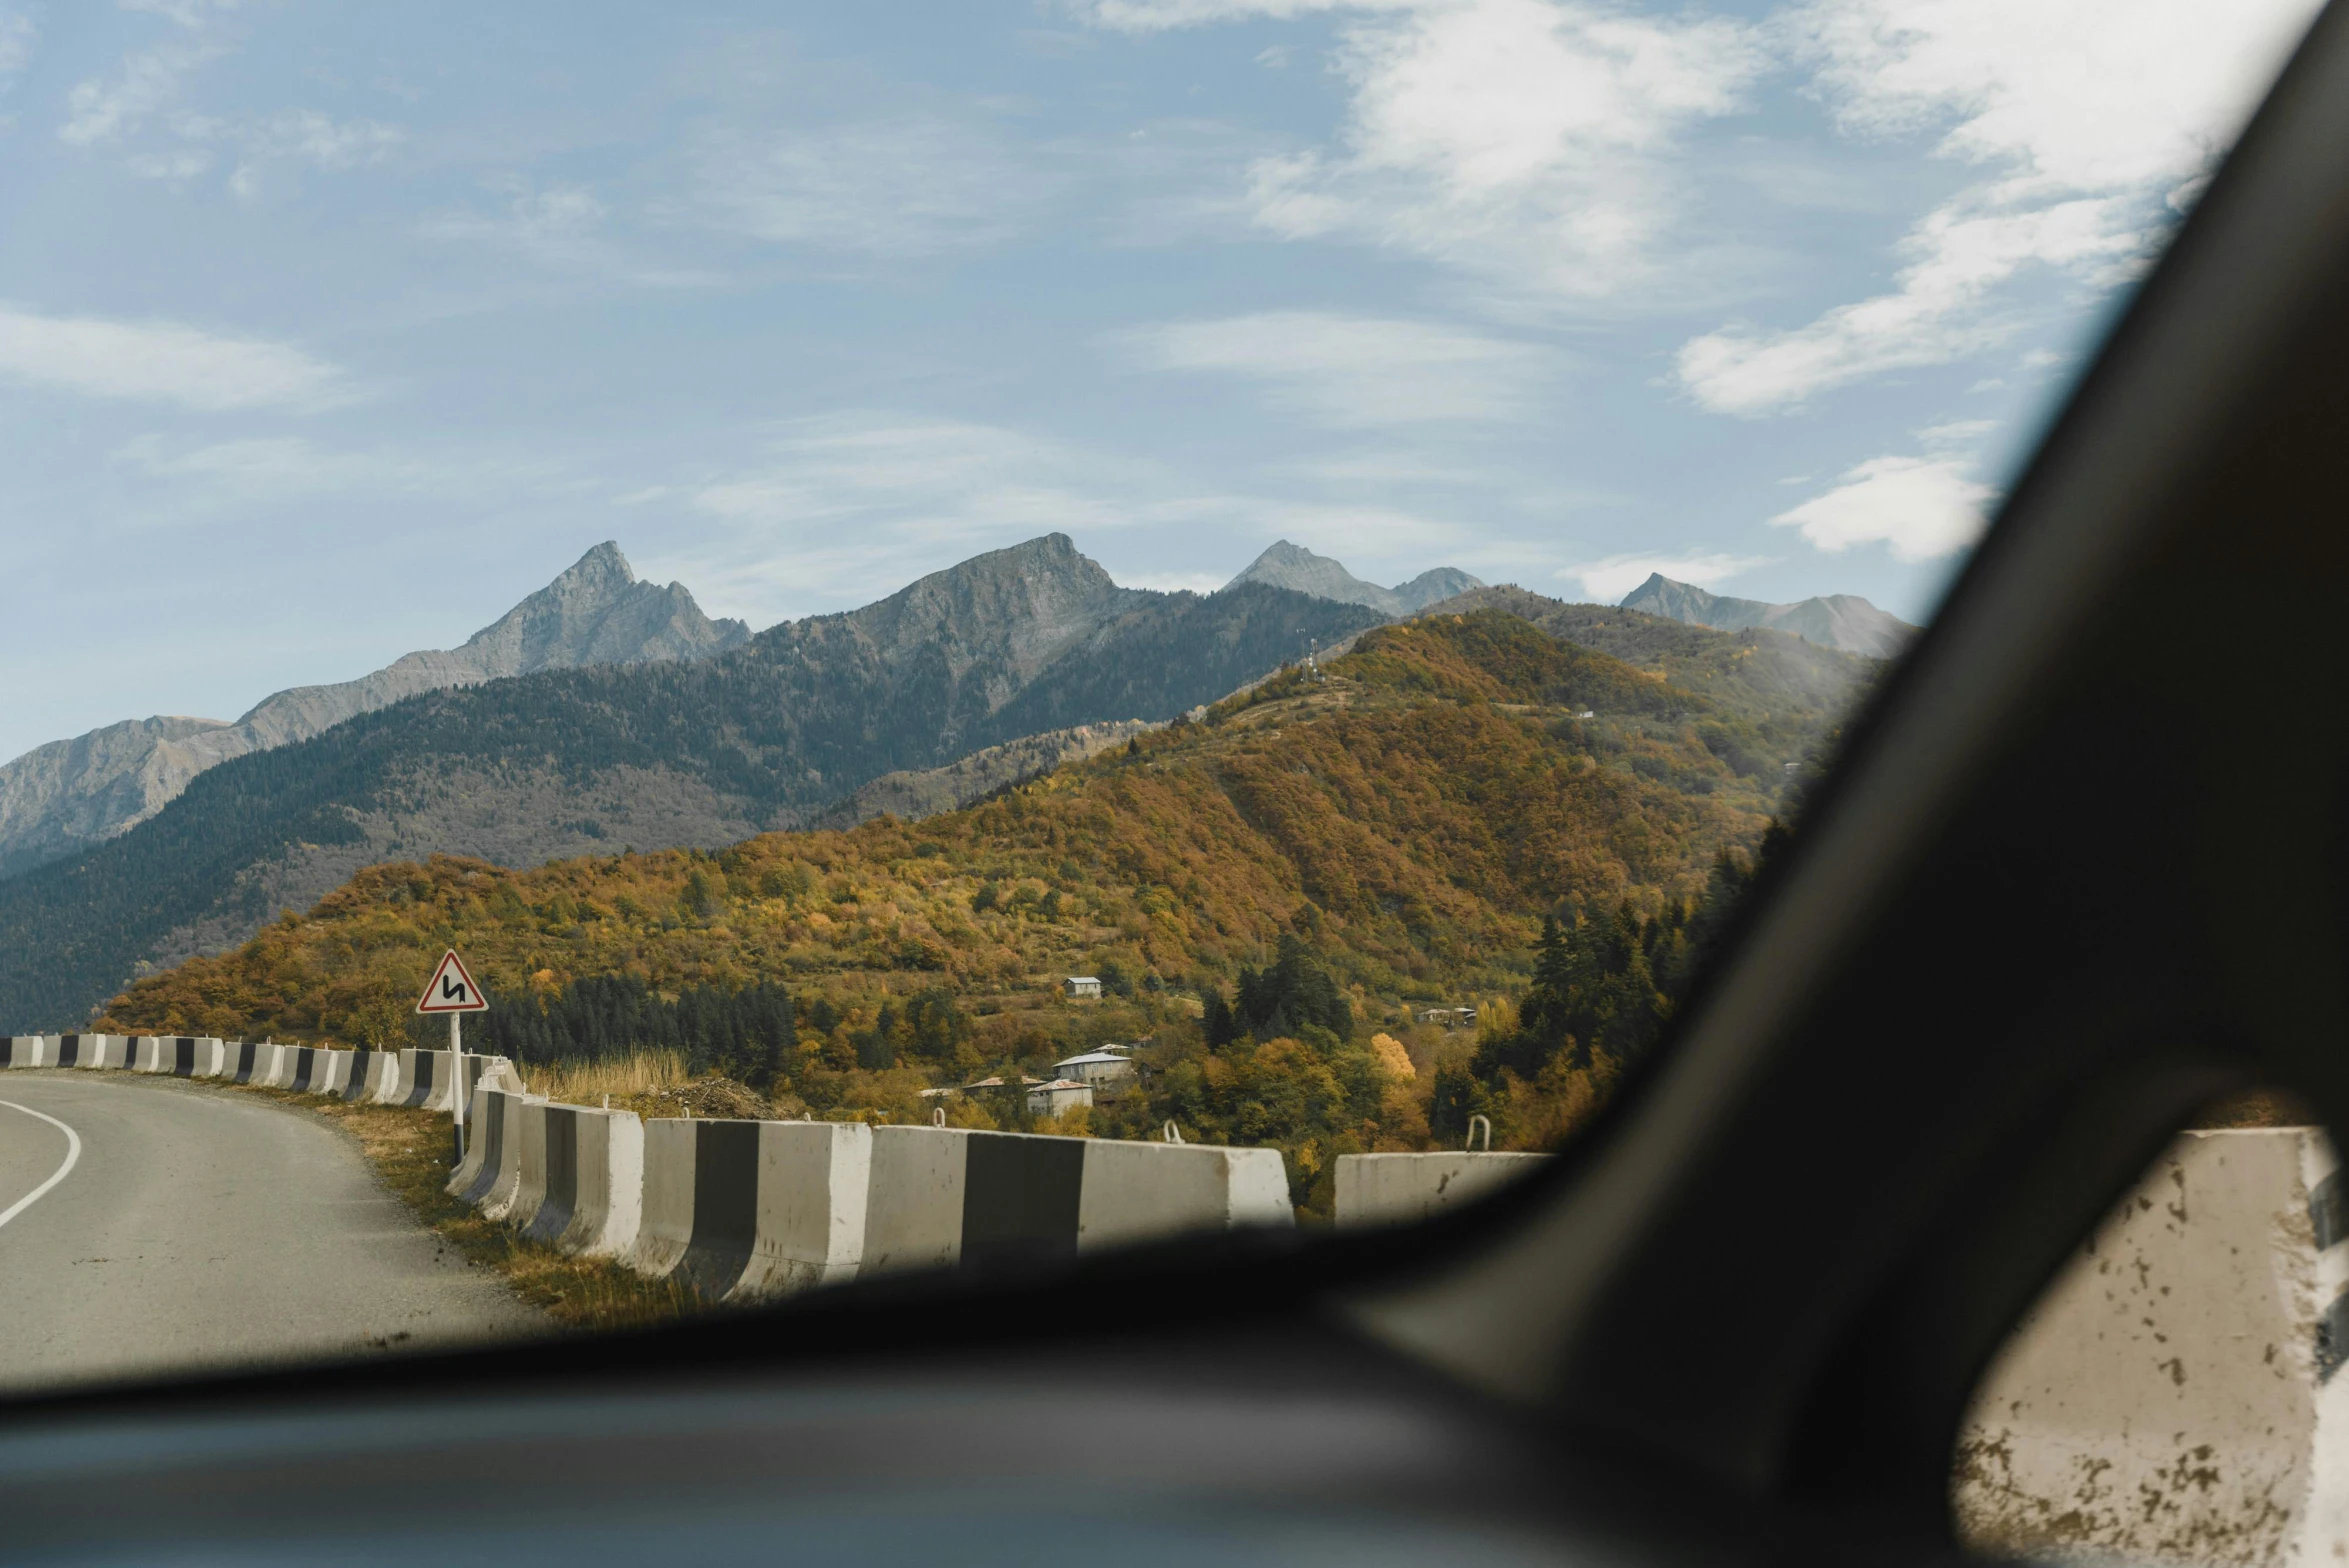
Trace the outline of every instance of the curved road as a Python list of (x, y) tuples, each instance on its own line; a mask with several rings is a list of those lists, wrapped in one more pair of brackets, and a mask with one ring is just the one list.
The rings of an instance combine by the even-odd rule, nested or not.
[(257, 1097), (171, 1079), (71, 1070), (0, 1071), (0, 1390), (224, 1367), (541, 1332), (548, 1320), (513, 1296), (498, 1277), (449, 1253), (400, 1200), (379, 1186), (353, 1141), (324, 1122)]

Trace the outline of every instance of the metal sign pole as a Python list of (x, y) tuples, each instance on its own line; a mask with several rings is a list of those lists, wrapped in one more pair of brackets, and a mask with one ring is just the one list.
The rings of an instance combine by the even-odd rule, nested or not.
[(451, 1104), (456, 1136), (456, 1150), (459, 1161), (463, 1159), (465, 1151), (465, 1076), (461, 1035), (461, 1013), (449, 1013), (450, 1050), (452, 1073)]

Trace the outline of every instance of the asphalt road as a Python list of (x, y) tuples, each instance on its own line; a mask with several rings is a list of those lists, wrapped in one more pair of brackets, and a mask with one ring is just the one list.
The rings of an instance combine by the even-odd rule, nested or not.
[(67, 1069), (0, 1072), (0, 1388), (14, 1389), (276, 1362), (544, 1332), (547, 1320), (514, 1297), (498, 1277), (447, 1252), (375, 1178), (352, 1140), (321, 1121), (250, 1094), (169, 1079)]

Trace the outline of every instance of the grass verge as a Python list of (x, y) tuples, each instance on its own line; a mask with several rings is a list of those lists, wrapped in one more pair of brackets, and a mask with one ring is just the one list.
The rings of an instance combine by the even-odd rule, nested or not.
[(384, 1185), (413, 1209), (420, 1221), (471, 1260), (498, 1270), (525, 1301), (542, 1309), (566, 1329), (594, 1331), (674, 1321), (710, 1308), (688, 1285), (644, 1278), (610, 1260), (573, 1257), (523, 1237), (508, 1225), (487, 1218), (443, 1191), (450, 1174), (451, 1136), (449, 1121), (440, 1114), (398, 1107), (365, 1105), (265, 1089), (252, 1090), (323, 1118), (352, 1136)]

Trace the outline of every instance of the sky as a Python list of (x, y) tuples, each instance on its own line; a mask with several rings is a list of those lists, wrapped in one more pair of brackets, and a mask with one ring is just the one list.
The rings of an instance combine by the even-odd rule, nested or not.
[(607, 538), (644, 574), (756, 625), (861, 605), (968, 555), (1061, 530), (1127, 585), (1213, 590), (1282, 537), (1389, 584), (1442, 564), (1560, 597), (1613, 602), (1654, 571), (1748, 598), (1851, 592), (1925, 620), (2106, 326), (2218, 162), (2314, 10), (2307, 0), (1860, 0), (1654, 6), (1586, 0), (860, 0), (856, 5), (0, 0), (0, 615), (0, 754), (158, 711), (232, 718), (276, 688), (355, 677), (413, 648), (454, 645)]

